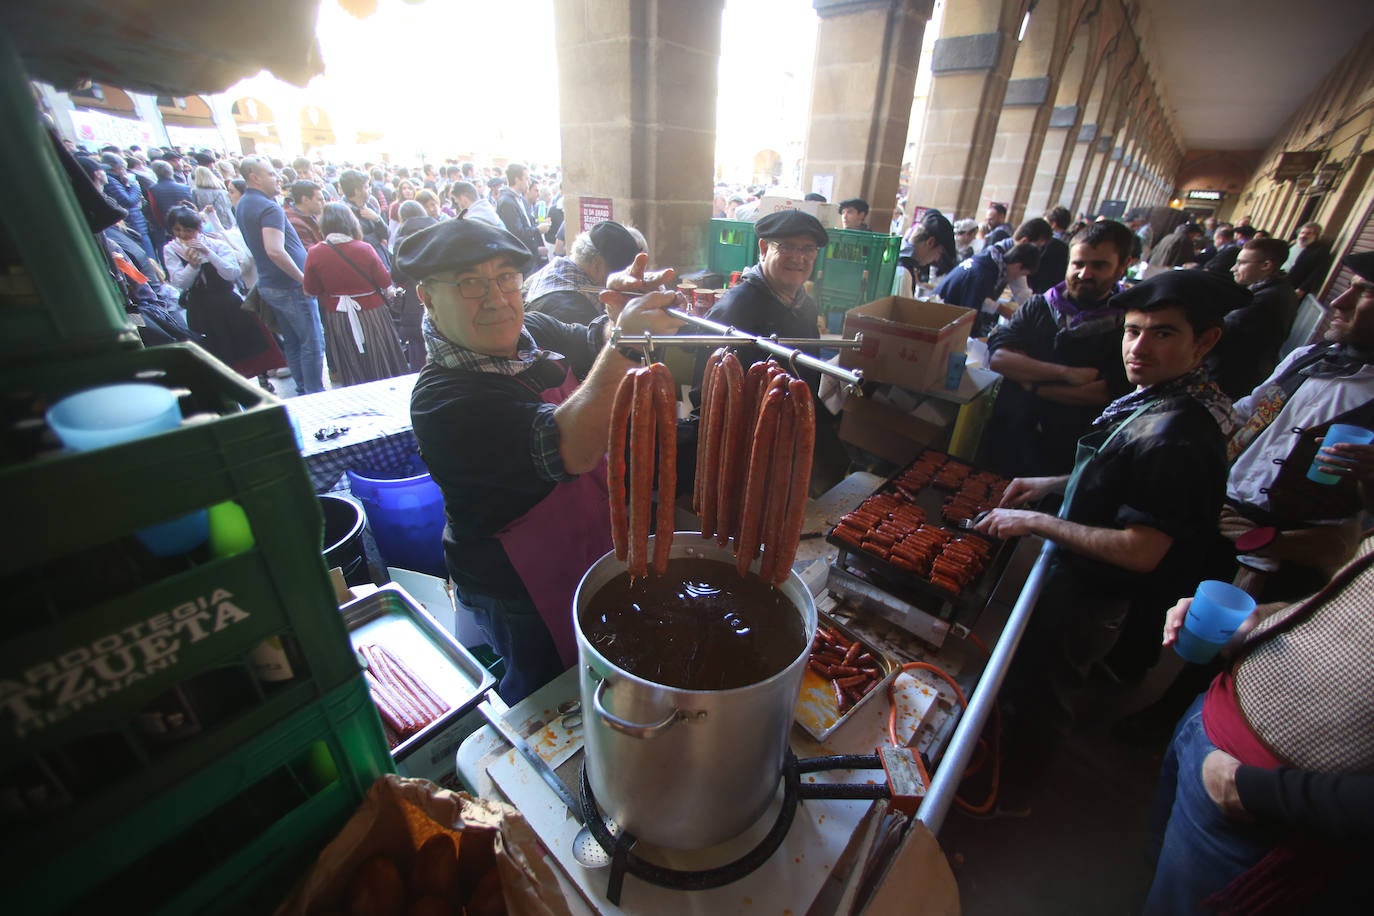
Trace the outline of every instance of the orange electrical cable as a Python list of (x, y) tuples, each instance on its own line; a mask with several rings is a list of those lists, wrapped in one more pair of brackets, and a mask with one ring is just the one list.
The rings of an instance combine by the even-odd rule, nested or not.
[[(985, 814), (992, 810), (995, 804), (999, 785), (1000, 769), (1000, 711), (994, 705), (993, 739), (991, 748), (981, 737), (976, 747), (984, 752), (984, 757), (968, 767), (964, 774), (965, 778), (980, 771), (990, 753), (992, 760), (992, 770), (990, 791), (987, 799), (976, 805), (956, 796), (955, 802), (961, 809), (974, 814)], [(945, 681), (953, 690), (964, 711), (968, 708), (968, 701), (962, 689), (952, 677), (937, 666), (924, 662), (908, 662), (899, 667), (899, 673), (914, 670), (930, 671)], [(889, 712), (888, 717), (888, 736), (893, 746), (903, 746), (896, 737), (896, 703), (895, 691), (896, 677), (888, 683)], [(986, 647), (970, 632), (969, 637), (986, 653)]]

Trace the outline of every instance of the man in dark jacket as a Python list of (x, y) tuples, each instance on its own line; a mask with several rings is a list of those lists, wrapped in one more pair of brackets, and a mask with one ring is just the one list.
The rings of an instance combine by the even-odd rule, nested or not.
[(983, 337), (996, 325), (998, 316), (995, 298), (1001, 281), (1012, 282), (1022, 279), (1035, 270), (1039, 262), (1040, 252), (1034, 243), (1022, 242), (1012, 247), (1003, 254), (999, 245), (990, 246), (958, 265), (942, 279), (935, 292), (944, 302), (963, 306), (978, 313), (970, 333), (974, 337)]
[(1289, 271), (1289, 278), (1300, 302), (1307, 294), (1317, 295), (1331, 265), (1331, 249), (1329, 243), (1321, 239), (1322, 227), (1318, 222), (1308, 222), (1300, 228), (1297, 239), (1297, 243), (1300, 249)]
[(1287, 256), (1287, 243), (1273, 238), (1252, 240), (1243, 247), (1231, 271), (1235, 282), (1252, 293), (1251, 300), (1226, 314), (1224, 335), (1209, 357), (1207, 364), (1210, 375), (1232, 400), (1247, 396), (1277, 365), (1281, 346), (1291, 328), (1298, 306), (1298, 299), (1281, 267)]
[(165, 223), (166, 217), (173, 207), (183, 203), (195, 210), (195, 205), (189, 187), (174, 180), (173, 166), (165, 160), (154, 160), (150, 165), (158, 179), (148, 190), (152, 220), (148, 226), (151, 241), (160, 261), (160, 252), (168, 237)]
[(1069, 260), (1068, 230), (1072, 216), (1066, 207), (1058, 206), (1046, 212), (1044, 217), (1052, 229), (1052, 236), (1041, 250), (1039, 265), (1027, 280), (1029, 287), (1033, 293), (1042, 294), (1054, 286), (1063, 281)]
[(1093, 223), (1073, 246), (1064, 282), (1041, 295), (1032, 296), (1007, 323), (996, 328), (989, 337), (990, 368), (1004, 377), (977, 463), (1009, 476), (1030, 476), (1053, 473), (1072, 464), (1077, 441), (1105, 405), (1128, 390), (1120, 355), (1121, 311), (1108, 302), (1124, 274), (1135, 236), (1120, 222), (1105, 220)]
[(144, 212), (145, 199), (140, 184), (128, 170), (126, 160), (118, 152), (103, 153), (100, 160), (107, 174), (107, 182), (103, 191), (127, 212), (125, 223), (132, 232), (138, 236), (145, 253), (153, 260), (160, 260), (151, 240)]
[(532, 219), (525, 200), (525, 194), (530, 185), (529, 168), (521, 163), (511, 163), (506, 170), (506, 184), (501, 190), (496, 202), (496, 210), (507, 230), (521, 240), (530, 251), (535, 264), (542, 264), (546, 259), (547, 250), (544, 245), (542, 236)]
[(386, 219), (373, 208), (373, 197), (367, 176), (356, 170), (343, 171), (339, 179), (339, 189), (345, 201), (358, 219), (362, 230), (363, 239), (372, 247), (389, 271), (391, 264), (391, 255), (389, 249), (389, 232)]

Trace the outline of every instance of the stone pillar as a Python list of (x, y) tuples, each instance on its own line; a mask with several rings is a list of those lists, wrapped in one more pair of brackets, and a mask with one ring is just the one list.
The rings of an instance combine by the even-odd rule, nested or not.
[[(1115, 82), (1109, 80), (1109, 93), (1106, 99), (1102, 121), (1107, 130), (1098, 137), (1094, 153), (1095, 167), (1091, 173), (1095, 176), (1090, 186), (1080, 183), (1074, 209), (1081, 207), (1096, 212), (1105, 180), (1116, 160), (1114, 156), (1129, 100), (1137, 96), (1141, 78), (1133, 66), (1125, 80)], [(1111, 87), (1123, 85), (1129, 87), (1112, 91)]]
[(810, 117), (802, 170), (802, 190), (809, 191), (816, 176), (831, 176), (834, 202), (851, 197), (862, 197), (870, 203), (869, 225), (883, 231), (890, 224), (903, 160), (924, 29), (932, 13), (934, 0), (813, 0), (820, 22), (817, 36)]
[(555, 32), (559, 78), (563, 180), (568, 242), (582, 229), (581, 198), (609, 198), (615, 220), (638, 226), (650, 242), (652, 263), (687, 270), (705, 263), (705, 227), (711, 213), (721, 21), (724, 0), (554, 0)]
[(935, 44), (932, 59), (933, 79), (927, 115), (924, 122), (920, 161), (916, 165), (908, 197), (914, 206), (935, 206), (952, 216), (981, 216), (983, 209), (980, 197), (1017, 48), (1015, 38), (1028, 0), (963, 0), (946, 5), (941, 37)]

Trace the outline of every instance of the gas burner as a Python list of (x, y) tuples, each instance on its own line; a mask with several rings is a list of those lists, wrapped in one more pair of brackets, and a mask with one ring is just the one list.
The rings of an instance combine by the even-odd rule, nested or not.
[(581, 770), (581, 805), (585, 823), (596, 842), (611, 858), (606, 898), (610, 903), (619, 906), (626, 873), (661, 887), (684, 890), (705, 890), (720, 887), (738, 881), (764, 864), (780, 847), (793, 822), (799, 802), (806, 799), (874, 799), (891, 797), (888, 784), (861, 784), (801, 783), (801, 774), (831, 770), (883, 769), (878, 755), (842, 755), (799, 760), (788, 750), (783, 774), (784, 796), (776, 820), (766, 836), (748, 853), (727, 864), (703, 870), (680, 870), (658, 865), (637, 855), (632, 850), (638, 838), (623, 829), (612, 829), (598, 807), (590, 785), (584, 760)]

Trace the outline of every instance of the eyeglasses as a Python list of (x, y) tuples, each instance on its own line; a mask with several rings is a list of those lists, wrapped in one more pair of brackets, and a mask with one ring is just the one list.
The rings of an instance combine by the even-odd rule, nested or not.
[(817, 246), (793, 246), (778, 242), (773, 242), (772, 244), (775, 251), (784, 256), (798, 256), (805, 259), (813, 259), (817, 257), (820, 250)]
[(498, 290), (503, 293), (513, 293), (519, 290), (523, 281), (523, 276), (517, 272), (505, 272), (493, 278), (477, 276), (465, 277), (455, 281), (435, 279), (433, 278), (423, 281), (428, 284), (452, 286), (458, 288), (462, 298), (469, 300), (481, 300), (487, 296), (491, 284), (495, 284)]

